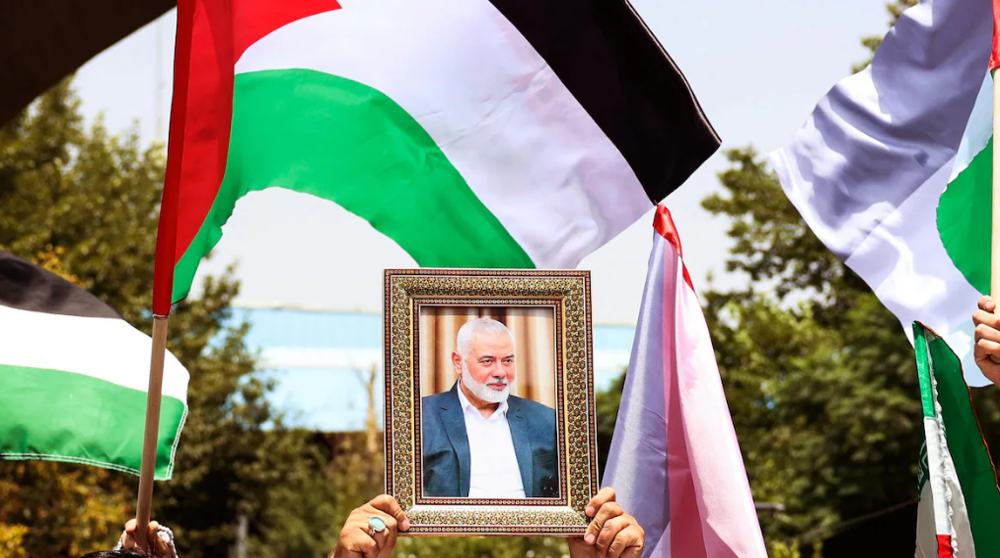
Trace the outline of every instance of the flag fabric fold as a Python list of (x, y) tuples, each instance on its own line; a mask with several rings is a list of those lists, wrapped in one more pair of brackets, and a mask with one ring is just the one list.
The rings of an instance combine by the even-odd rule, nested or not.
[(993, 20), (994, 24), (993, 29), (993, 42), (990, 60), (990, 71), (994, 71), (1000, 67), (1000, 0), (993, 0)]
[(1000, 556), (1000, 531), (996, 527), (1000, 522), (1000, 490), (997, 485), (996, 474), (975, 413), (968, 387), (964, 380), (960, 361), (941, 337), (919, 322), (914, 322), (913, 329), (923, 415), (924, 441), (918, 467), (918, 493), (917, 536), (915, 557), (920, 558), (968, 558)]
[(634, 341), (603, 485), (616, 488), (618, 502), (635, 516), (646, 532), (645, 558), (763, 558), (767, 556), (741, 454), (727, 404), (706, 321), (682, 259), (681, 244), (668, 210), (662, 204), (655, 215), (654, 243)]
[(925, 0), (905, 11), (884, 39), (868, 68), (839, 82), (820, 102), (790, 143), (769, 157), (787, 196), (819, 239), (867, 283), (886, 307), (898, 317), (908, 337), (912, 321), (919, 320), (938, 330), (962, 359), (970, 386), (989, 383), (972, 361), (974, 329), (971, 319), (978, 298), (989, 291), (992, 152), (993, 82), (988, 74), (994, 18), (990, 0)]
[[(142, 456), (148, 380), (152, 339), (126, 322), (118, 313), (81, 287), (35, 265), (0, 250), (0, 460), (48, 460), (87, 464), (138, 475)], [(172, 476), (174, 457), (187, 411), (186, 399), (189, 374), (169, 351), (165, 359), (162, 406), (156, 449), (155, 480), (166, 480)]]
[(168, 161), (158, 237), (153, 312), (161, 316), (187, 294), (200, 260), (220, 240), (223, 227), (241, 197), (274, 186), (330, 200), (364, 219), (403, 248), (423, 267), (572, 268), (586, 255), (607, 242), (676, 188), (719, 147), (719, 139), (701, 110), (686, 80), (627, 0), (537, 0), (429, 0), (420, 4), (403, 0), (235, 0), (228, 2), (180, 0)]

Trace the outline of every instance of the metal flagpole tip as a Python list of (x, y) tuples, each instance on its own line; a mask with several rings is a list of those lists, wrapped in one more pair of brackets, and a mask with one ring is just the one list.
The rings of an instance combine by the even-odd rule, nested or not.
[(386, 525), (384, 521), (380, 518), (376, 516), (369, 517), (369, 535), (373, 536), (377, 533), (382, 531), (386, 529)]

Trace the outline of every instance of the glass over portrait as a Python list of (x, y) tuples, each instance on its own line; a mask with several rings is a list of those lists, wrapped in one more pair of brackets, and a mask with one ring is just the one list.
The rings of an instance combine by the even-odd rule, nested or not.
[(557, 390), (555, 309), (550, 306), (442, 306), (422, 305), (419, 310), (419, 331), (420, 447), (421, 497), (426, 498), (515, 499), (560, 497), (560, 467), (556, 408)]

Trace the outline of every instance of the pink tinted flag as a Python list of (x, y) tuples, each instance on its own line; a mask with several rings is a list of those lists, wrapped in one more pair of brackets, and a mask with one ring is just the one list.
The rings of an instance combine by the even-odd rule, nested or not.
[(654, 221), (654, 243), (628, 371), (603, 484), (615, 488), (622, 507), (634, 515), (646, 531), (646, 558), (763, 558), (767, 556), (742, 458), (732, 422), (703, 312), (682, 260), (681, 244), (668, 209), (658, 206)]

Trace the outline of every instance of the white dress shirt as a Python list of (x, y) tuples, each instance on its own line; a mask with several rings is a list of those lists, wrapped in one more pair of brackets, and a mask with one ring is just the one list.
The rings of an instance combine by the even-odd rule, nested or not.
[(488, 418), (484, 418), (479, 411), (467, 398), (459, 385), (458, 394), (463, 410), (470, 451), (470, 498), (525, 498), (525, 492), (507, 418), (508, 403), (504, 401)]

